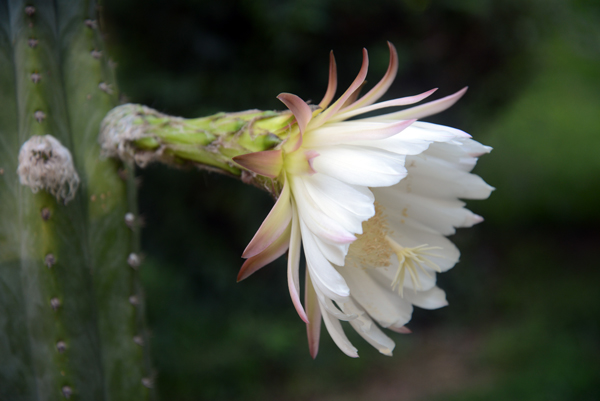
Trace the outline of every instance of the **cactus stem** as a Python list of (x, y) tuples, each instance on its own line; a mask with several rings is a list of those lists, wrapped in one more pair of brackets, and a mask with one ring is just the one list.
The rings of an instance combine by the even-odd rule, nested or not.
[(57, 298), (55, 297), (50, 300), (50, 304), (53, 310), (56, 311), (60, 308), (61, 304), (61, 301)]
[(35, 7), (31, 6), (27, 6), (26, 8), (25, 6), (25, 13), (30, 17), (34, 15), (36, 10)]
[(66, 351), (67, 347), (66, 343), (63, 341), (58, 341), (56, 344), (56, 348), (59, 353), (62, 354)]
[(136, 306), (140, 305), (139, 304), (139, 299), (134, 295), (133, 295), (129, 297), (129, 301), (131, 305)]
[(133, 342), (138, 345), (143, 347), (144, 345), (144, 340), (142, 336), (141, 335), (137, 335), (133, 337)]
[(35, 112), (34, 113), (34, 117), (38, 123), (40, 123), (46, 118), (46, 114), (43, 111), (39, 110)]
[(30, 76), (31, 79), (34, 84), (37, 84), (41, 79), (41, 75), (38, 73), (32, 73)]
[(63, 386), (62, 388), (62, 392), (63, 396), (67, 399), (71, 399), (70, 398), (73, 392), (71, 388), (72, 387), (67, 386)]
[(141, 263), (140, 257), (135, 253), (130, 253), (127, 259), (127, 262), (132, 268), (137, 270)]
[(50, 268), (56, 263), (56, 259), (54, 255), (51, 253), (50, 253), (46, 255), (44, 261), (47, 267)]

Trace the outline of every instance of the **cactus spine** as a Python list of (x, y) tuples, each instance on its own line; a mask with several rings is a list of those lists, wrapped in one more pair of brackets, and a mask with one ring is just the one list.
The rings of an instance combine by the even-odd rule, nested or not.
[[(136, 270), (139, 263), (133, 172), (131, 167), (120, 168), (116, 161), (101, 159), (97, 137), (101, 119), (117, 102), (113, 76), (102, 48), (94, 2), (89, 1), (47, 0), (1, 0), (0, 5), (0, 228), (0, 399), (20, 401), (39, 400), (145, 400), (153, 398), (147, 336), (143, 324), (142, 296)], [(20, 183), (17, 175), (19, 150), (31, 137), (51, 135), (57, 141), (49, 151), (27, 150), (46, 168), (57, 154), (68, 154), (78, 175), (78, 180), (66, 169), (70, 186), (80, 181), (72, 199), (51, 194), (51, 188), (35, 192)]]

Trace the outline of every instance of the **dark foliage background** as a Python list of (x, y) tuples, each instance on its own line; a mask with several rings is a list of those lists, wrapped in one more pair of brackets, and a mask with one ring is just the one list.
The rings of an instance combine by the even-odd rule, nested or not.
[(470, 90), (457, 106), (429, 121), (460, 127), (496, 150), (481, 159), (476, 171), (498, 189), (488, 201), (469, 203), (487, 222), (453, 236), (463, 253), (462, 261), (439, 279), (447, 292), (450, 306), (440, 311), (417, 311), (411, 325), (414, 335), (391, 335), (398, 344), (393, 359), (381, 356), (357, 336), (351, 336), (362, 357), (355, 361), (344, 356), (324, 333), (316, 362), (308, 356), (304, 328), (289, 300), (282, 260), (236, 285), (241, 252), (273, 204), (267, 195), (231, 179), (196, 171), (181, 172), (154, 165), (138, 172), (142, 180), (140, 204), (146, 223), (142, 238), (146, 257), (143, 269), (156, 370), (156, 384), (163, 400), (509, 400), (596, 400), (600, 398), (600, 311), (598, 262), (600, 210), (600, 3), (592, 0), (223, 0), (105, 0), (104, 24), (112, 55), (118, 66), (120, 88), (130, 100), (177, 116), (196, 117), (219, 111), (283, 108), (274, 97), (284, 91), (318, 101), (326, 88), (329, 49), (336, 51), (341, 87), (349, 84), (360, 67), (360, 48), (367, 47), (371, 58), (369, 83), (377, 82), (387, 68), (387, 39), (396, 45), (400, 54), (399, 77), (386, 98), (415, 94), (437, 86), (441, 97), (469, 84)]

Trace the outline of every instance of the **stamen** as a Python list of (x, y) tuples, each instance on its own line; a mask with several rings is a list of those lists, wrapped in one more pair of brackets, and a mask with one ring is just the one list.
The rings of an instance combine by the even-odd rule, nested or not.
[(391, 232), (383, 208), (375, 201), (375, 215), (363, 223), (363, 234), (356, 235), (357, 238), (350, 246), (346, 262), (357, 267), (369, 268), (386, 267), (390, 265), (390, 258), (392, 251), (385, 239)]
[(423, 287), (418, 276), (417, 268), (419, 268), (428, 276), (430, 276), (428, 271), (424, 268), (427, 266), (436, 271), (441, 272), (440, 267), (429, 259), (429, 257), (441, 257), (443, 256), (428, 251), (443, 249), (441, 247), (433, 246), (429, 246), (425, 244), (410, 248), (404, 247), (399, 244), (387, 235), (385, 239), (393, 251), (397, 256), (399, 265), (397, 272), (392, 282), (392, 288), (395, 289), (397, 288), (400, 295), (403, 296), (404, 281), (408, 270), (415, 292)]

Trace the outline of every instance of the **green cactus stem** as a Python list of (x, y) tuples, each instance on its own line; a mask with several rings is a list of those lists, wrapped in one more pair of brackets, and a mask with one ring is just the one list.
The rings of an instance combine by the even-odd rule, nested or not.
[(111, 159), (102, 158), (97, 140), (100, 121), (117, 103), (114, 77), (103, 49), (97, 21), (96, 6), (92, 1), (46, 0), (0, 1), (0, 166), (0, 400), (30, 401), (37, 400), (147, 400), (155, 398), (148, 352), (148, 338), (143, 321), (143, 296), (138, 278), (139, 256), (133, 168)]
[(288, 132), (288, 126), (294, 120), (290, 112), (282, 112), (251, 110), (234, 113), (219, 113), (211, 116), (193, 119), (187, 119), (165, 115), (148, 107), (134, 104), (125, 104), (114, 109), (107, 115), (102, 124), (100, 141), (104, 154), (130, 162), (134, 162), (143, 167), (152, 162), (157, 162), (180, 167), (188, 165), (237, 177), (266, 190), (270, 190), (271, 183), (264, 177), (250, 175), (231, 160), (236, 156), (244, 154), (272, 149), (282, 142)]

